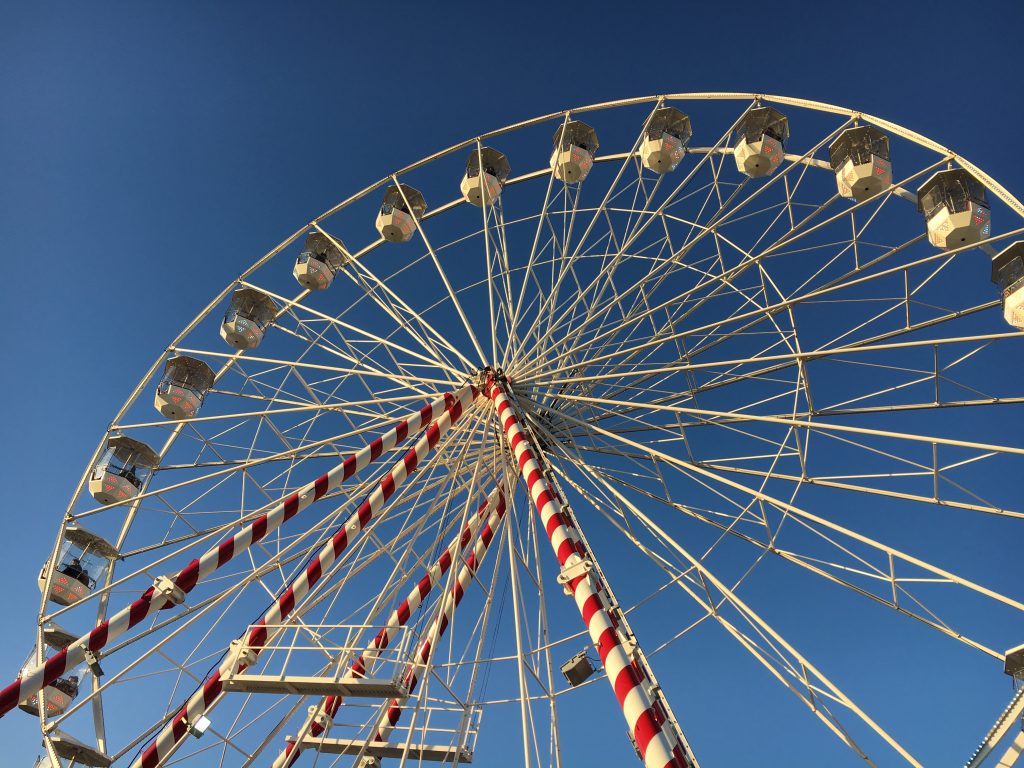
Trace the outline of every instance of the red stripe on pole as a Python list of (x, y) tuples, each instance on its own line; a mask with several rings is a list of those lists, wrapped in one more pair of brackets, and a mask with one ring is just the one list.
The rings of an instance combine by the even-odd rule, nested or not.
[(435, 423), (433, 424), (427, 429), (427, 443), (429, 449), (433, 449), (438, 441), (440, 436), (440, 433)]
[(410, 453), (405, 456), (403, 460), (407, 477), (412, 475), (418, 465), (418, 458), (415, 453)]
[(628, 665), (621, 669), (614, 682), (613, 687), (620, 706), (624, 705), (626, 698), (641, 682), (632, 666)]
[[(526, 465), (530, 462), (533, 458), (529, 451), (523, 451), (520, 455), (518, 463), (519, 468), (521, 472), (525, 472)], [(530, 478), (526, 477), (527, 485), (530, 486)]]
[[(372, 518), (373, 513), (369, 504), (365, 503), (357, 510), (358, 519), (360, 524), (360, 529), (364, 528)], [(384, 497), (386, 501), (388, 495), (386, 485), (390, 482), (393, 489), (393, 478), (389, 475), (381, 484), (381, 488), (384, 492)]]
[[(140, 598), (130, 605), (129, 626), (134, 626), (143, 620), (148, 614), (148, 607), (155, 593), (154, 587), (149, 587)], [(109, 625), (109, 621), (103, 623)]]
[(234, 541), (233, 537), (222, 542), (218, 547), (218, 557), (217, 564), (218, 568), (222, 566), (232, 559), (234, 555)]
[(564, 564), (573, 553), (580, 553), (578, 548), (574, 547), (572, 541), (567, 539), (560, 544), (556, 553), (556, 556), (560, 564)]
[(261, 648), (265, 645), (268, 634), (263, 618), (253, 628), (249, 635), (247, 643), (251, 648)]
[[(380, 487), (384, 501), (388, 500), (395, 491), (395, 480), (393, 474), (389, 473), (381, 482)], [(368, 513), (370, 512), (369, 505), (365, 505)], [(406, 458), (406, 465), (408, 468), (408, 461)], [(361, 514), (359, 518), (363, 518)]]
[(383, 440), (379, 437), (371, 442), (370, 447), (370, 452), (371, 460), (374, 460), (380, 456), (383, 450)]
[[(511, 447), (514, 453), (524, 438), (521, 432), (516, 432), (510, 440)], [(504, 426), (506, 430), (517, 423), (514, 418), (511, 418), (505, 422)]]
[[(278, 601), (279, 608), (281, 613), (282, 619), (288, 615), (294, 607), (295, 601), (294, 589), (290, 586), (283, 594)], [(307, 576), (311, 582), (315, 579), (307, 570)], [(318, 579), (318, 574), (315, 578)]]
[(13, 683), (7, 686), (0, 694), (0, 706), (5, 712), (16, 707), (21, 698), (20, 693), (20, 678)]
[(343, 463), (343, 479), (348, 479), (352, 477), (356, 470), (357, 466), (357, 461), (355, 455), (351, 455), (345, 459)]
[(603, 665), (605, 662), (609, 651), (620, 644), (614, 628), (608, 627), (600, 634), (598, 642), (598, 652)]
[(195, 586), (198, 581), (199, 575), (199, 566), (200, 564), (198, 559), (193, 559), (185, 569), (181, 572), (176, 580), (176, 584), (185, 592), (189, 592)]
[(173, 732), (177, 735), (184, 736), (187, 728), (187, 712), (184, 708), (179, 712), (179, 716), (175, 720), (173, 724)]
[(323, 497), (328, 490), (329, 486), (329, 474), (325, 474), (314, 481), (314, 500), (318, 500)]
[(222, 683), (219, 669), (207, 682), (204, 687), (204, 702), (206, 706), (219, 696), (222, 690)]
[(594, 615), (604, 608), (598, 595), (596, 593), (591, 595), (585, 600), (581, 609), (581, 615), (585, 624), (589, 626), (590, 622)]
[(650, 708), (641, 714), (637, 721), (633, 731), (634, 737), (641, 752), (642, 753), (646, 752), (649, 742), (657, 735), (661, 733), (661, 729), (653, 717)]
[(319, 558), (314, 558), (307, 567), (307, 575), (310, 580), (314, 582), (319, 580), (322, 575), (322, 565)]
[(284, 507), (283, 513), (285, 521), (291, 519), (299, 510), (299, 497), (297, 492), (292, 492), (284, 501), (283, 507)]
[(339, 556), (346, 547), (348, 542), (347, 539), (347, 532), (343, 529), (336, 534), (332, 539), (333, 550), (335, 557)]
[(255, 520), (252, 526), (252, 532), (251, 541), (254, 544), (261, 540), (266, 534), (268, 529), (268, 518), (266, 514)]

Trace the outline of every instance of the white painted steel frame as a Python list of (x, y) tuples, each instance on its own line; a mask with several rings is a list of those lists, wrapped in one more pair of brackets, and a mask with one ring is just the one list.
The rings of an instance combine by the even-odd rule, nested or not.
[[(768, 377), (794, 365), (797, 370), (796, 388), (810, 401), (812, 389), (807, 380), (806, 364), (819, 359), (933, 345), (937, 352), (934, 371), (921, 371), (922, 380), (939, 379), (938, 346), (969, 345), (968, 356), (991, 342), (1018, 339), (1021, 334), (999, 333), (978, 334), (919, 341), (892, 341), (886, 336), (846, 345), (841, 338), (829, 349), (799, 349), (799, 337), (787, 338), (785, 328), (778, 328), (780, 343), (789, 348), (781, 354), (769, 346), (754, 357), (712, 362), (696, 362), (688, 350), (676, 366), (644, 366), (644, 355), (661, 344), (685, 342), (686, 336), (706, 331), (705, 340), (712, 337), (718, 326), (710, 324), (677, 332), (672, 326), (679, 318), (669, 318), (666, 326), (656, 327), (652, 320), (662, 307), (633, 304), (629, 316), (638, 322), (650, 318), (652, 339), (619, 341), (613, 333), (591, 339), (582, 348), (564, 340), (556, 346), (549, 343), (572, 326), (575, 311), (588, 291), (581, 289), (576, 300), (559, 301), (559, 292), (565, 282), (576, 278), (574, 268), (595, 256), (591, 250), (582, 247), (601, 214), (612, 210), (615, 188), (635, 158), (636, 144), (630, 152), (599, 156), (598, 163), (621, 163), (612, 185), (596, 209), (583, 209), (568, 191), (549, 183), (542, 211), (537, 217), (537, 232), (522, 281), (523, 289), (515, 301), (512, 270), (509, 266), (505, 237), (506, 223), (500, 199), (494, 205), (482, 204), (484, 249), (489, 275), (494, 275), (495, 265), (501, 265), (498, 278), (487, 283), (491, 319), (490, 359), (517, 371), (517, 385), (531, 396), (564, 385), (591, 384), (609, 379), (635, 379), (622, 393), (656, 383), (673, 374), (690, 376), (703, 371), (714, 374), (718, 368), (736, 372), (744, 365), (756, 363), (762, 367), (754, 373), (722, 373), (711, 386), (724, 386), (748, 376)], [(618, 450), (625, 457), (629, 451), (653, 461), (674, 465), (681, 474), (700, 477), (709, 484), (724, 486), (819, 526), (877, 549), (890, 559), (889, 572), (879, 574), (892, 589), (891, 608), (908, 612), (897, 598), (898, 589), (913, 580), (897, 576), (894, 561), (903, 561), (925, 570), (940, 579), (966, 588), (1021, 611), (1020, 602), (974, 583), (845, 528), (830, 523), (827, 519), (805, 513), (791, 502), (765, 493), (763, 484), (771, 479), (785, 479), (797, 487), (807, 481), (807, 475), (785, 474), (772, 465), (768, 470), (755, 470), (719, 463), (684, 461), (666, 451), (660, 451), (599, 426), (603, 418), (627, 408), (635, 411), (631, 418), (639, 429), (664, 430), (663, 424), (650, 421), (655, 413), (670, 414), (680, 425), (680, 430), (712, 425), (752, 437), (757, 423), (787, 428), (787, 436), (773, 448), (781, 456), (791, 442), (800, 447), (800, 433), (845, 433), (850, 438), (903, 440), (930, 445), (937, 452), (939, 446), (971, 450), (984, 454), (1019, 455), (1021, 450), (1013, 446), (828, 423), (811, 419), (822, 413), (809, 405), (805, 410), (782, 411), (771, 416), (682, 405), (667, 396), (643, 403), (618, 397), (594, 397), (569, 393), (561, 394), (562, 403), (575, 403), (579, 408), (569, 413), (553, 407), (549, 410), (575, 429), (585, 430), (608, 441), (606, 451)], [(389, 353), (399, 371), (362, 362), (353, 349), (333, 349), (344, 365), (329, 368), (300, 360), (282, 361), (272, 357), (235, 353), (217, 353), (180, 346), (192, 330), (217, 307), (234, 286), (227, 287), (173, 342), (168, 352), (196, 353), (224, 360), (217, 377), (219, 383), (232, 371), (245, 364), (287, 365), (297, 378), (302, 370), (353, 376), (364, 382), (366, 376), (384, 384), (390, 381), (405, 389), (401, 395), (388, 392), (359, 406), (367, 409), (391, 407), (419, 393), (450, 383), (442, 374), (460, 378), (476, 366), (426, 318), (427, 313), (415, 310), (388, 287), (388, 279), (375, 275), (364, 257), (380, 245), (378, 240), (362, 250), (350, 254), (351, 266), (342, 273), (364, 288), (373, 301), (410, 335), (418, 350), (389, 337), (360, 329), (358, 325), (316, 311), (302, 303), (308, 292), (303, 292), (293, 299), (274, 294), (283, 306), (279, 317), (309, 316), (307, 321), (300, 320), (299, 331), (309, 330), (316, 321), (366, 339)], [(749, 94), (704, 93), (657, 96), (606, 103), (548, 115), (474, 138), (424, 159), (365, 189), (317, 219), (309, 226), (331, 237), (322, 227), (326, 219), (347, 205), (414, 170), (451, 153), (468, 148), (478, 151), (483, 141), (523, 127), (557, 119), (568, 120), (569, 115), (634, 104), (662, 105), (665, 101), (695, 101), (733, 99), (748, 102), (748, 107), (757, 101), (803, 107), (848, 118), (871, 123), (941, 155), (940, 162), (954, 162), (975, 174), (1003, 203), (1019, 214), (1024, 214), (1021, 204), (988, 176), (956, 154), (912, 132), (873, 117), (834, 106), (783, 97)], [(707, 270), (706, 281), (695, 286), (694, 295), (717, 283), (714, 291), (725, 290), (727, 283), (751, 269), (760, 269), (766, 255), (778, 253), (847, 214), (854, 225), (853, 247), (857, 248), (858, 236), (850, 208), (805, 227), (814, 214), (799, 222), (793, 218), (793, 192), (808, 167), (822, 167), (822, 162), (811, 157), (812, 152), (786, 155), (789, 165), (760, 188), (758, 194), (780, 185), (786, 187), (787, 211), (790, 219), (790, 232), (758, 253), (746, 252), (742, 265), (719, 276)], [(734, 313), (725, 320), (744, 333), (743, 322), (756, 323), (777, 313), (792, 315), (794, 306), (834, 294), (858, 284), (879, 280), (886, 275), (901, 275), (908, 284), (906, 305), (908, 316), (908, 331), (911, 293), (908, 277), (912, 268), (934, 266), (939, 270), (963, 249), (957, 249), (876, 273), (825, 286), (796, 297), (781, 297), (777, 303), (751, 307), (748, 312)], [(651, 211), (648, 204), (655, 194), (637, 184), (632, 203), (620, 209), (637, 218), (622, 245), (601, 255), (602, 263), (613, 265), (648, 228), (673, 219), (663, 204)], [(429, 256), (445, 286), (447, 297), (463, 322), (482, 365), (486, 362), (483, 344), (477, 339), (460, 302), (461, 291), (450, 282), (437, 248), (432, 247), (425, 231), (431, 219), (461, 204), (457, 200), (434, 209), (416, 224)], [(988, 505), (979, 500), (972, 503), (928, 497), (920, 494), (892, 492), (882, 487), (865, 486), (850, 478), (814, 480), (821, 486), (868, 494), (887, 495), (905, 500), (945, 504), (967, 510), (1019, 517), (1021, 513)], [(617, 307), (622, 308), (632, 292), (637, 303), (647, 283), (641, 282), (623, 292), (613, 288), (610, 269), (593, 282), (600, 290), (584, 318), (584, 324), (600, 321)], [(719, 197), (719, 214), (709, 222), (673, 220), (678, 224), (688, 223), (699, 233), (663, 265), (668, 269), (702, 237), (710, 237), (719, 249), (722, 243), (741, 250), (714, 228), (737, 215), (731, 201), (738, 196), (742, 185), (723, 202)], [(776, 549), (771, 539), (760, 541), (743, 533), (749, 543), (857, 592), (855, 584), (838, 578), (825, 566), (799, 553)], [(559, 247), (559, 270), (543, 303), (530, 306), (522, 301), (528, 279), (541, 277), (540, 267), (556, 267), (555, 248)], [(689, 153), (699, 158), (698, 165), (712, 169), (716, 178), (714, 192), (718, 194), (719, 161), (728, 158), (727, 131), (713, 147), (691, 148)], [(272, 411), (253, 410), (249, 415), (262, 418), (307, 410), (317, 414), (337, 407), (329, 405), (310, 405), (284, 400), (279, 393), (267, 401), (274, 406)], [(161, 453), (165, 454), (173, 443), (194, 427), (211, 428), (218, 422), (246, 415), (237, 413), (223, 416), (201, 416), (173, 428)], [(521, 317), (533, 315), (537, 321), (509, 344), (509, 356), (498, 361), (499, 347), (495, 312), (504, 319), (504, 326), (511, 338), (517, 335)], [(974, 405), (1010, 404), (1014, 399), (980, 396), (974, 401), (923, 403), (906, 407), (932, 408)], [(126, 540), (138, 507), (168, 490), (164, 488), (151, 494), (146, 490), (127, 508), (119, 544)], [(249, 276), (309, 229), (305, 226), (248, 269), (237, 284), (254, 287)], [(556, 218), (569, 223), (560, 240), (552, 229), (551, 258), (543, 254), (542, 227)], [(931, 621), (923, 611), (916, 617), (937, 629), (999, 658), (999, 652), (950, 630), (938, 621)], [(579, 372), (578, 355), (584, 355), (589, 366), (619, 359), (621, 369), (611, 374)], [(437, 378), (422, 377), (398, 362), (395, 355), (417, 360), (442, 372)], [(106, 740), (100, 694), (92, 697), (98, 744), (103, 748)], [(240, 467), (242, 471), (266, 461), (279, 461), (308, 449), (304, 446), (280, 451), (272, 456), (250, 460)], [(114, 424), (122, 422), (130, 404), (139, 396), (146, 381), (153, 375), (164, 358), (159, 358), (116, 417)], [(97, 601), (99, 620), (105, 617), (108, 596), (117, 582), (110, 573)], [(564, 249), (571, 239), (575, 217), (592, 214), (575, 248)], [(753, 655), (764, 663), (759, 648), (739, 631), (725, 627)], [(594, 475), (605, 493), (616, 499), (623, 491), (599, 472)], [(543, 169), (508, 180), (509, 188), (542, 177), (554, 178)], [(869, 411), (855, 403), (836, 406), (827, 411), (838, 415)], [(762, 488), (748, 487), (730, 477), (743, 472), (762, 481)], [(46, 576), (46, 587), (52, 577), (61, 536), (57, 539)], [(524, 686), (521, 690), (525, 751), (528, 710)], [(40, 611), (40, 624), (63, 613), (50, 611), (44, 601)], [(1024, 228), (1017, 228), (989, 239), (997, 243), (1024, 232)], [(897, 247), (875, 261), (890, 258), (913, 245), (913, 241)], [(581, 417), (583, 405), (598, 415), (596, 421)], [(547, 210), (551, 196), (562, 201), (561, 209)], [(933, 473), (937, 487), (941, 470), (936, 460)], [(919, 171), (900, 182), (904, 184), (921, 176), (926, 171)], [(725, 526), (725, 535), (738, 534), (736, 525)], [(730, 602), (734, 596), (722, 583), (724, 599)], [(663, 533), (663, 541), (675, 548), (671, 535)], [(997, 304), (993, 302), (968, 311), (983, 311)], [(866, 209), (864, 202), (850, 207), (854, 212)], [(124, 424), (124, 428), (142, 428), (148, 424)], [(897, 188), (891, 194), (906, 197), (907, 192)], [(705, 517), (703, 522), (718, 526), (722, 523)], [(896, 749), (912, 764), (917, 764), (900, 748)], [(813, 692), (810, 684), (805, 688), (813, 704)], [(692, 417), (692, 423), (684, 426), (681, 417)], [(606, 301), (602, 292), (607, 289), (614, 291)], [(806, 446), (796, 449), (803, 459)], [(638, 540), (633, 540), (642, 552), (644, 545)], [(519, 666), (520, 677), (529, 667)], [(103, 513), (103, 507), (85, 514)], [(178, 487), (190, 489), (189, 480)], [(99, 693), (99, 681), (94, 681), (94, 690)], [(581, 457), (579, 466), (590, 467)], [(753, 198), (739, 201), (743, 207)], [(550, 699), (554, 718), (554, 695)], [(229, 475), (232, 469), (217, 470)], [(557, 366), (557, 361), (567, 361), (565, 365)], [(826, 724), (835, 730), (833, 720)], [(79, 493), (87, 478), (84, 474)], [(520, 360), (529, 355), (528, 364)], [(644, 556), (656, 559), (649, 551)], [(700, 516), (694, 509), (686, 512)], [(648, 525), (657, 525), (648, 517)], [(820, 148), (827, 139), (815, 145)], [(686, 187), (685, 179), (678, 187)]]

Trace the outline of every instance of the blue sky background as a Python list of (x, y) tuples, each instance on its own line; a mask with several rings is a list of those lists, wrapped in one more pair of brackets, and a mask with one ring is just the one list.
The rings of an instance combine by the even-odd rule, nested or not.
[[(255, 257), (350, 192), (430, 152), (488, 129), (570, 106), (658, 92), (727, 90), (788, 94), (857, 108), (895, 121), (951, 147), (996, 177), (1017, 197), (1024, 197), (1024, 164), (1019, 150), (1024, 114), (1019, 85), (1024, 8), (1018, 1), (971, 5), (936, 1), (924, 3), (678, 3), (650, 5), (508, 3), (481, 9), (481, 4), (201, 3), (34, 3), (0, 8), (0, 250), (3, 259), (0, 391), (6, 411), (0, 442), (6, 584), (0, 667), (10, 679), (26, 654), (39, 600), (35, 578), (84, 463), (115, 411), (168, 340)], [(38, 742), (26, 716), (16, 713), (0, 722), (4, 766), (30, 765)]]

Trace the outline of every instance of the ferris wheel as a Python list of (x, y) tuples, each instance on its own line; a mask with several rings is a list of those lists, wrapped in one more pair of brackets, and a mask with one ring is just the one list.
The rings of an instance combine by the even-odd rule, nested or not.
[[(958, 154), (896, 124), (845, 108), (773, 95), (701, 93), (637, 98), (544, 115), (459, 143), (352, 194), (256, 260), (171, 341), (119, 410), (88, 463), (39, 574), (41, 605), (26, 664), (0, 696), (0, 715), (40, 727), (44, 752), (36, 766), (202, 766), (623, 765), (687, 768), (733, 765), (773, 743), (832, 765), (933, 765), (937, 755), (972, 766), (1013, 765), (1024, 746), (1024, 595), (1020, 589), (1021, 357), (1024, 322), (1024, 205)], [(763, 764), (793, 764), (777, 753)]]

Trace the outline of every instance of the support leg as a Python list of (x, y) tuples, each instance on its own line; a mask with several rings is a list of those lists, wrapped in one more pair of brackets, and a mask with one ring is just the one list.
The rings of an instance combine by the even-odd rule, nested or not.
[[(503, 513), (505, 506), (504, 492), (497, 488), (478, 509), (474, 518), (465, 524), (461, 533), (449, 546), (416, 584), (402, 603), (391, 613), (385, 626), (379, 631), (365, 651), (352, 663), (351, 670), (352, 677), (363, 677), (368, 666), (382, 649), (387, 648), (399, 628), (405, 625), (423, 601), (446, 574), (457, 556), (475, 535), (486, 517), (496, 509)], [(319, 706), (311, 708), (310, 714), (298, 732), (295, 741), (288, 744), (275, 760), (272, 768), (292, 768), (303, 749), (298, 745), (307, 734), (315, 738), (323, 734), (343, 703), (342, 697), (333, 695), (325, 698)]]
[(593, 567), (594, 559), (576, 532), (573, 523), (563, 511), (562, 503), (544, 475), (537, 453), (528, 435), (520, 425), (517, 409), (506, 392), (504, 383), (492, 378), (487, 387), (512, 452), (561, 568), (560, 580), (571, 591), (624, 715), (632, 739), (647, 768), (697, 768), (684, 746), (686, 740), (673, 721), (666, 717), (666, 707), (661, 703), (663, 694), (643, 672), (643, 666), (630, 656), (638, 647), (635, 638), (625, 636), (615, 615), (618, 609), (605, 602), (603, 585)]
[[(443, 599), (431, 624), (423, 634), (420, 644), (412, 662), (402, 679), (411, 696), (419, 681), (430, 667), (432, 652), (449, 626), (453, 616), (472, 580), (481, 565), (505, 513), (505, 504), (499, 504), (491, 513), (486, 523), (480, 532), (475, 546), (466, 559), (448, 593)], [(375, 729), (374, 741), (387, 741), (402, 714), (402, 702), (394, 698), (387, 712), (382, 715)]]

